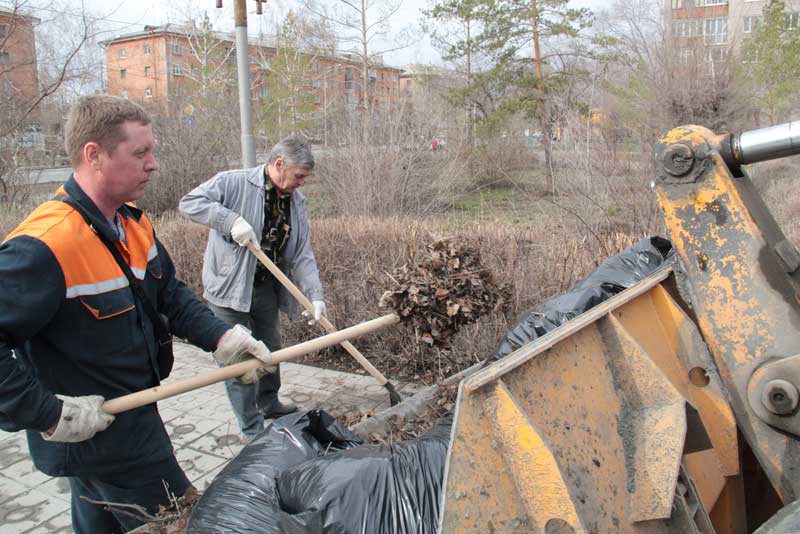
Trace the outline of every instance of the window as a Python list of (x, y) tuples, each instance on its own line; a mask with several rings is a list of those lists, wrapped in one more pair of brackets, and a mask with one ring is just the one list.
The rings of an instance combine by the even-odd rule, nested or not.
[(698, 19), (688, 19), (684, 20), (679, 20), (673, 21), (672, 28), (672, 33), (673, 37), (689, 37), (702, 35), (702, 21)]
[(705, 0), (704, 5), (707, 6), (727, 5), (728, 4), (728, 0)]
[(42, 134), (42, 129), (40, 123), (32, 123), (23, 130), (21, 138), (22, 146), (29, 148), (37, 146), (41, 146), (44, 140)]
[(321, 81), (318, 79), (313, 81), (313, 86), (316, 90), (317, 89), (321, 87)]
[(182, 69), (180, 64), (173, 64), (171, 68), (171, 72), (173, 76), (181, 76), (182, 74)]
[(270, 91), (268, 87), (263, 86), (259, 88), (259, 92), (258, 93), (260, 98), (265, 99), (271, 98), (270, 97)]
[(182, 55), (183, 51), (180, 42), (176, 41), (173, 41), (171, 47), (173, 56), (174, 55)]
[(681, 9), (683, 6), (683, 0), (672, 0), (672, 9)]
[(800, 25), (800, 13), (796, 12), (790, 12), (785, 15), (786, 27), (789, 29), (797, 29)]
[(750, 33), (757, 28), (761, 21), (759, 16), (743, 16), (743, 33)]
[(149, 87), (148, 86), (145, 90), (145, 97), (149, 97), (148, 98), (152, 97), (152, 89)]
[(314, 103), (316, 104), (320, 104), (321, 102), (321, 97), (318, 95), (314, 95)]
[(9, 53), (0, 51), (0, 64), (7, 64), (10, 62), (10, 58)]
[(126, 69), (120, 69), (120, 79), (125, 79), (126, 77), (126, 73), (127, 73)]
[(150, 72), (151, 70), (150, 66), (145, 66), (144, 69), (144, 75), (146, 76), (150, 76)]
[(391, 81), (394, 82), (398, 82), (398, 75), (396, 74), (392, 74), (390, 78)]
[(727, 18), (715, 18), (713, 19), (704, 19), (704, 36), (706, 44), (724, 44), (727, 40)]
[(143, 44), (143, 52), (145, 55), (149, 55), (151, 51), (150, 45), (149, 44), (145, 44), (144, 46)]
[(10, 27), (6, 24), (0, 24), (0, 38), (5, 38), (8, 34), (8, 29)]
[(126, 90), (122, 90), (121, 93), (121, 97), (125, 99), (128, 99), (128, 91)]
[(124, 58), (127, 57), (126, 49), (125, 48), (121, 48), (119, 51), (119, 56), (120, 58)]

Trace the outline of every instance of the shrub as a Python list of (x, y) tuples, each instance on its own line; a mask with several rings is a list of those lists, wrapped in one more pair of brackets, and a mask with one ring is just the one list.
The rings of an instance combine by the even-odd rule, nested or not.
[[(552, 295), (566, 290), (604, 259), (600, 251), (606, 249), (615, 253), (633, 243), (639, 237), (616, 233), (602, 234), (603, 244), (594, 243), (574, 226), (567, 228), (564, 221), (538, 217), (522, 225), (504, 224), (457, 223), (443, 218), (421, 220), (401, 217), (333, 217), (312, 219), (312, 240), (324, 287), (331, 321), (339, 327), (350, 326), (391, 312), (378, 304), (381, 295), (390, 285), (387, 274), (403, 264), (416, 261), (424, 255), (426, 244), (446, 236), (462, 236), (475, 243), (487, 268), (491, 269), (498, 283), (507, 283), (513, 288), (509, 313), (485, 316), (456, 335), (449, 350), (425, 347), (415, 339), (415, 332), (399, 327), (393, 327), (358, 340), (354, 343), (383, 374), (391, 379), (408, 379), (432, 382), (483, 359), (494, 351), (499, 340), (522, 312)], [(206, 233), (200, 226), (174, 216), (158, 218), (159, 235), (175, 261), (179, 276), (197, 291)], [(306, 358), (307, 363), (353, 370), (359, 369), (353, 359), (342, 350), (334, 348)], [(322, 331), (301, 321), (290, 323), (284, 319), (283, 338), (285, 346), (321, 335)]]

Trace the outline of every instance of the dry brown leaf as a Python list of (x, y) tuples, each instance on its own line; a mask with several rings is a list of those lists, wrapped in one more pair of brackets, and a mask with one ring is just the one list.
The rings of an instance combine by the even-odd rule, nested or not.
[(404, 321), (411, 324), (415, 330), (425, 333), (419, 337), (420, 341), (429, 345), (447, 345), (450, 339), (462, 326), (475, 321), (482, 315), (504, 310), (508, 304), (510, 292), (507, 287), (496, 285), (490, 271), (482, 267), (479, 252), (466, 242), (453, 239), (438, 240), (428, 246), (429, 256), (414, 266), (404, 265), (388, 276), (395, 289), (384, 293), (380, 300), (381, 305), (392, 307)]

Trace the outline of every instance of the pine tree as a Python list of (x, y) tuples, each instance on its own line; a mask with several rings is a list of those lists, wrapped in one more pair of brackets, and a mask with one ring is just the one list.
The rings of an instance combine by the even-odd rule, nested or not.
[(763, 9), (763, 19), (756, 27), (743, 46), (744, 69), (754, 88), (754, 93), (760, 108), (766, 113), (769, 123), (773, 124), (788, 119), (788, 115), (800, 99), (797, 89), (800, 78), (800, 29), (796, 25), (796, 20), (788, 14), (783, 0), (771, 0)]
[(432, 17), (441, 24), (456, 21), (470, 29), (469, 37), (454, 41), (444, 52), (449, 59), (465, 58), (480, 54), (491, 59), (491, 66), (476, 73), (471, 70), (469, 87), (460, 96), (466, 101), (470, 95), (474, 98), (488, 89), (495, 91), (492, 108), (484, 109), (484, 123), (491, 125), (503, 125), (512, 115), (521, 113), (535, 119), (543, 133), (548, 189), (555, 194), (554, 165), (552, 147), (557, 117), (550, 103), (552, 95), (560, 94), (565, 86), (575, 82), (576, 71), (563, 69), (566, 57), (592, 57), (591, 42), (586, 34), (594, 19), (587, 8), (570, 8), (568, 0), (447, 0), (430, 11)]

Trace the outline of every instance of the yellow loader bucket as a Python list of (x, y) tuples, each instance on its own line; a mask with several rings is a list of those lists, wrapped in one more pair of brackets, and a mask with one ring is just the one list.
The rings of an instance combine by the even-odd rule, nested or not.
[[(461, 382), (445, 474), (444, 502), (440, 525), (441, 533), (506, 533), (715, 532), (744, 532), (744, 507), (740, 499), (739, 455), (736, 424), (711, 357), (693, 321), (680, 305), (671, 269), (665, 269)], [(713, 515), (725, 518), (712, 525)]]

